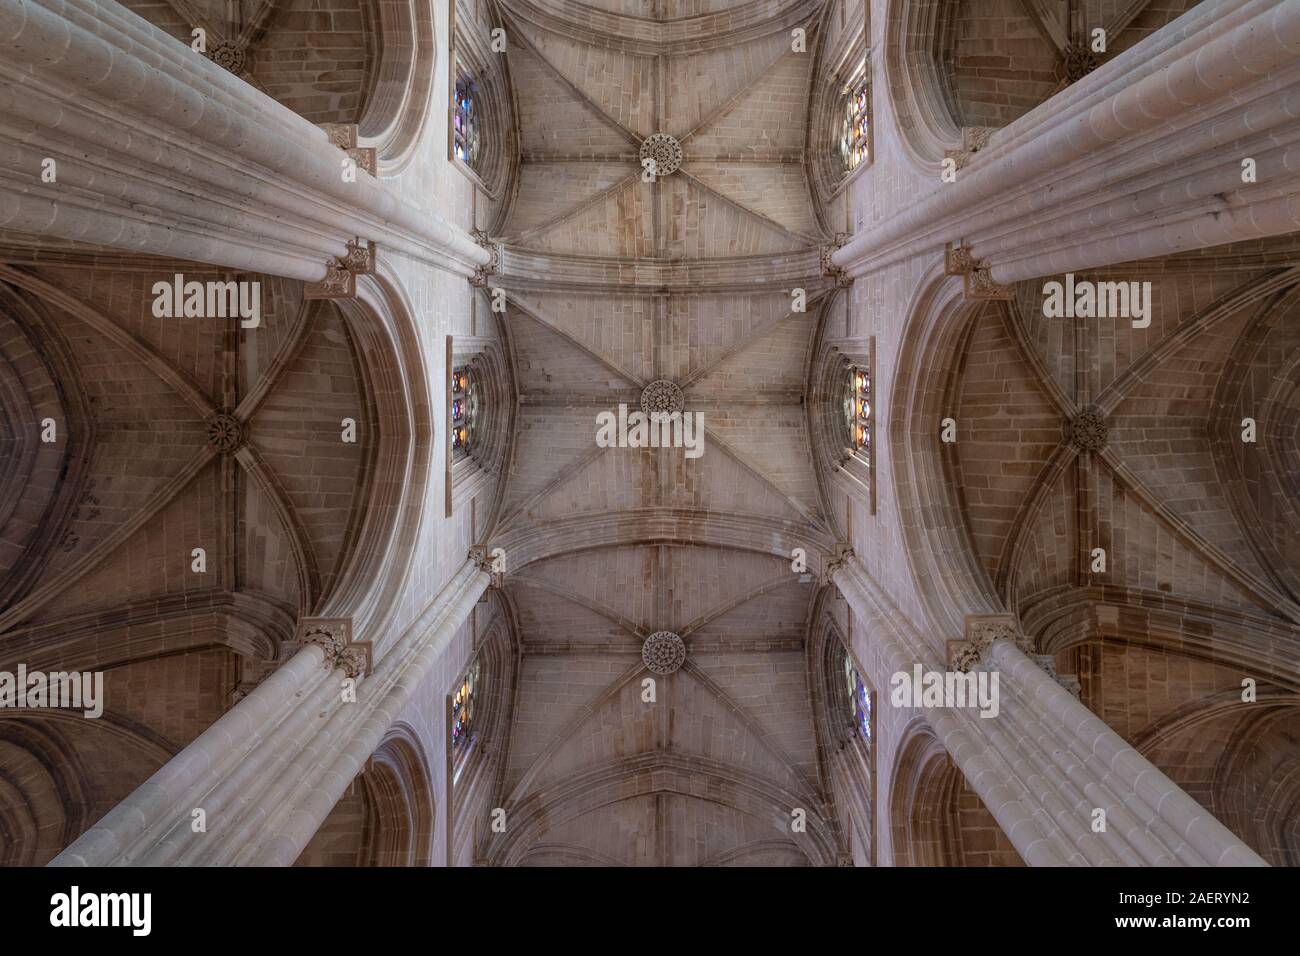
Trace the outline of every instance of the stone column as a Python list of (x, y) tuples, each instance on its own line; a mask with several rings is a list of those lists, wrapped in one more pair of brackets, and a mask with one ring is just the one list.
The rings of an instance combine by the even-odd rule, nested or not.
[[(469, 277), (489, 260), (488, 252), (438, 214), (415, 207), (362, 169), (343, 175), (348, 156), (325, 132), (110, 0), (25, 0), (0, 4), (0, 160), (7, 173), (0, 181), (0, 229), (131, 252), (147, 253), (316, 281), (348, 256), (347, 242), (362, 239)], [(42, 179), (44, 159), (55, 160), (55, 182)]]
[[(397, 640), (370, 674), (370, 644), (353, 641), (347, 619), (305, 619), (300, 624), (301, 650), (51, 862), (55, 866), (293, 864), (417, 689), (427, 688), (427, 678), (491, 581), (489, 570), (476, 560), (468, 560), (417, 620)], [(347, 679), (355, 682), (354, 702), (344, 692)], [(204, 831), (197, 831), (195, 810), (203, 810)]]
[[(1029, 865), (1267, 865), (1260, 857), (1076, 699), (1073, 694), (1031, 660), (1020, 647), (1009, 615), (994, 627), (979, 627), (950, 649), (954, 661), (942, 661), (875, 582), (857, 557), (849, 554), (833, 571), (833, 581), (852, 607), (867, 639), (856, 650), (862, 660), (875, 662), (877, 675), (911, 674), (915, 663), (932, 672), (966, 668), (998, 672), (998, 716), (981, 717), (975, 708), (918, 707), (964, 775)], [(1093, 831), (1096, 809), (1105, 810), (1106, 831)], [(889, 689), (880, 687), (881, 706), (889, 706)]]
[[(1151, 35), (992, 136), (946, 184), (935, 174), (933, 189), (894, 216), (858, 234), (830, 258), (851, 277), (892, 263), (964, 243), (993, 285), (1300, 230), (1300, 129), (1294, 119), (1300, 90), (1300, 5), (1290, 0), (1205, 0), (1170, 26)], [(1254, 159), (1254, 179), (1243, 177), (1244, 159)]]

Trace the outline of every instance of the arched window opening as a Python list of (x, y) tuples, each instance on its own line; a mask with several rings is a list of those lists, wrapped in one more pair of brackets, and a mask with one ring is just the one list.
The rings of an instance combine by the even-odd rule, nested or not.
[(845, 652), (843, 668), (849, 699), (849, 716), (857, 732), (867, 746), (872, 745), (874, 722), (872, 695), (856, 668), (851, 657)]
[(456, 773), (459, 773), (477, 738), (477, 728), (474, 722), (474, 715), (476, 696), (480, 689), (480, 664), (476, 661), (466, 670), (453, 695), (451, 721), (451, 739), (450, 744)]
[(869, 72), (864, 63), (855, 74), (856, 78), (843, 91), (843, 115), (840, 140), (840, 157), (845, 173), (852, 172), (869, 157), (870, 117), (870, 87)]
[(852, 365), (849, 369), (844, 405), (844, 411), (850, 435), (850, 446), (854, 452), (870, 460), (873, 432), (872, 380), (868, 369)]
[(474, 446), (475, 432), (475, 425), (478, 409), (478, 399), (473, 372), (469, 366), (463, 366), (454, 370), (452, 378), (451, 419), (452, 448), (454, 457), (459, 458), (469, 454)]
[(453, 116), (453, 156), (477, 171), (481, 154), (480, 143), (480, 106), (477, 85), (468, 74), (459, 74), (455, 84)]

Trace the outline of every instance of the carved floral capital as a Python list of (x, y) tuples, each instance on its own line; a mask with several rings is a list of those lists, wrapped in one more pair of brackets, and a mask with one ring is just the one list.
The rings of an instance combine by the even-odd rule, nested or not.
[(475, 273), (470, 279), (471, 285), (478, 288), (484, 288), (489, 285), (489, 277), (499, 274), (501, 259), (500, 245), (492, 240), (484, 230), (472, 230), (471, 236), (478, 245), (488, 251), (490, 257), (489, 262), (476, 268)]
[(324, 649), (326, 666), (332, 669), (343, 669), (347, 676), (354, 679), (368, 674), (372, 668), (372, 642), (353, 642), (351, 620), (347, 618), (303, 618), (299, 624), (298, 639), (302, 645), (315, 644)]
[(1027, 654), (1032, 654), (1032, 641), (1021, 632), (1015, 615), (1005, 614), (972, 614), (965, 617), (965, 639), (961, 641), (950, 641), (948, 645), (948, 665), (950, 669), (964, 673), (981, 664), (988, 662), (988, 652), (996, 641), (1010, 640)]

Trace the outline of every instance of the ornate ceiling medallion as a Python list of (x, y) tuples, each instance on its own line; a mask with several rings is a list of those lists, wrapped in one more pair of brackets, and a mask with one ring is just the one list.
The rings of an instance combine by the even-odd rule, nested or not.
[(684, 394), (679, 386), (669, 380), (657, 380), (645, 385), (640, 398), (640, 409), (647, 415), (658, 413), (670, 414), (685, 411)]
[(1090, 408), (1082, 411), (1069, 422), (1067, 428), (1068, 436), (1072, 443), (1081, 450), (1094, 453), (1102, 450), (1106, 445), (1108, 437), (1109, 427), (1103, 415), (1096, 409)]
[(646, 159), (652, 159), (654, 163), (653, 172), (655, 176), (664, 176), (672, 174), (681, 166), (683, 159), (683, 149), (674, 137), (665, 133), (654, 133), (647, 137), (640, 146), (639, 155), (643, 165)]
[(206, 422), (207, 439), (211, 445), (223, 454), (231, 454), (235, 452), (243, 445), (245, 438), (243, 427), (240, 421), (234, 416), (224, 413), (218, 413), (208, 418)]
[(648, 636), (643, 644), (642, 655), (645, 666), (653, 673), (660, 675), (670, 674), (678, 670), (685, 661), (686, 651), (683, 639), (677, 634), (667, 631), (658, 631)]

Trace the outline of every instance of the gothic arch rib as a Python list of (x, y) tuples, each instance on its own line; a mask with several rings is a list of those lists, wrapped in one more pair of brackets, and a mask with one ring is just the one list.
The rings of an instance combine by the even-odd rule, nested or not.
[(1138, 499), (1147, 511), (1153, 514), (1198, 555), (1263, 609), (1294, 623), (1300, 624), (1300, 606), (1276, 590), (1261, 577), (1231, 561), (1221, 550), (1173, 512), (1150, 492), (1139, 478), (1109, 449), (1103, 449), (1099, 457), (1129, 493)]
[[(1300, 375), (1300, 336), (1286, 337), (1289, 324), (1300, 311), (1300, 268), (1284, 273), (1297, 283), (1272, 293), (1237, 336), (1215, 391), (1214, 412), (1208, 426), (1214, 467), (1240, 532), (1271, 582), (1291, 600), (1300, 603), (1300, 568), (1265, 530), (1268, 523), (1280, 522), (1294, 535), (1300, 535), (1300, 477), (1286, 459), (1284, 417), (1291, 405), (1300, 406), (1300, 401), (1287, 402), (1287, 396), (1295, 394)], [(1250, 484), (1261, 486), (1252, 497), (1243, 463), (1232, 452), (1242, 444), (1243, 411), (1253, 411), (1260, 434)], [(1265, 395), (1255, 397), (1255, 406), (1247, 404), (1248, 381), (1256, 368), (1274, 366), (1277, 372)], [(1264, 358), (1271, 352), (1281, 357), (1269, 361)], [(1270, 507), (1267, 515), (1262, 507), (1266, 502)]]
[(834, 550), (834, 541), (820, 529), (798, 522), (729, 513), (657, 507), (582, 514), (544, 522), (533, 526), (507, 528), (496, 541), (514, 556), (517, 569), (554, 556), (623, 544), (699, 544), (775, 556), (788, 560), (792, 548), (803, 547), (807, 554), (810, 573), (821, 573), (824, 557)]
[(803, 794), (819, 805), (823, 799), (813, 779), (809, 777), (800, 769), (787, 751), (761, 724), (751, 713), (705, 673), (694, 661), (688, 658), (681, 668), (703, 686), (733, 714), (780, 762), (803, 789)]
[(595, 118), (610, 128), (634, 147), (639, 147), (643, 138), (613, 117), (601, 106), (572, 81), (546, 56), (537, 47), (529, 38), (526, 30), (516, 30), (513, 35), (518, 38), (521, 46), (533, 56), (573, 98), (583, 105)]
[(200, 418), (206, 418), (218, 411), (213, 402), (195, 382), (165, 359), (157, 350), (127, 330), (100, 310), (40, 278), (15, 267), (0, 264), (0, 280), (27, 291), (59, 308), (83, 322), (98, 333), (123, 348), (174, 390), (176, 394), (192, 406)]
[(246, 444), (235, 453), (235, 457), (248, 477), (270, 503), (288, 539), (296, 568), (300, 595), (299, 611), (303, 616), (313, 608), (321, 592), (321, 577), (316, 558), (305, 529), (284, 487), (265, 460), (252, 444)]
[(571, 36), (589, 45), (634, 54), (657, 56), (679, 56), (736, 44), (777, 32), (785, 32), (811, 17), (823, 0), (779, 0), (775, 7), (771, 0), (751, 0), (722, 9), (668, 20), (656, 20), (604, 10), (578, 0), (512, 0), (510, 11), (515, 17), (555, 33)]
[(11, 606), (0, 617), (0, 633), (8, 630), (29, 617), (74, 584), (85, 575), (96, 568), (130, 537), (143, 527), (177, 497), (219, 453), (212, 445), (203, 445), (185, 465), (154, 493), (132, 517), (104, 537), (90, 550), (58, 574)]
[(1096, 397), (1096, 404), (1106, 414), (1112, 413), (1120, 404), (1150, 373), (1187, 344), (1246, 306), (1261, 303), (1261, 311), (1267, 312), (1269, 305), (1264, 301), (1300, 282), (1300, 266), (1287, 269), (1273, 271), (1257, 279), (1248, 281), (1215, 301), (1165, 335)]
[(580, 593), (534, 576), (517, 572), (510, 575), (511, 585), (521, 585), (537, 589), (561, 598), (593, 612), (615, 624), (626, 631), (636, 640), (643, 640), (650, 633), (647, 629), (626, 618), (599, 601), (585, 597)]
[(628, 684), (646, 670), (644, 664), (639, 660), (613, 679), (596, 695), (576, 712), (550, 740), (536, 758), (532, 761), (506, 796), (504, 805), (510, 807), (530, 796), (530, 789), (546, 763), (568, 740), (573, 733), (584, 724), (605, 705), (615, 699)]
[[(44, 573), (71, 520), (87, 484), (97, 431), (90, 400), (68, 341), (37, 300), (0, 281), (0, 306), (7, 305), (20, 335), (51, 385), (48, 403), (62, 409), (62, 425), (66, 448), (54, 470), (62, 476), (61, 486), (50, 488), (35, 534), (24, 541), (21, 560), (8, 569), (0, 586), (0, 607), (8, 607), (26, 595)], [(0, 504), (0, 529), (4, 529), (9, 519), (30, 494), (40, 494), (31, 480), (40, 457), (36, 437), (35, 409), (17, 378), (17, 370), (0, 355), (0, 407), (7, 416), (30, 414), (30, 421), (24, 422), (31, 434), (10, 466), (23, 469), (26, 474), (22, 492), (5, 496), (9, 499)], [(17, 488), (15, 472), (1, 486), (6, 492)], [(39, 340), (39, 346), (31, 339), (34, 334)]]
[[(801, 797), (777, 785), (743, 774), (703, 757), (658, 753), (619, 759), (587, 768), (583, 772), (546, 791), (532, 793), (510, 814), (515, 824), (489, 848), (489, 861), (495, 865), (516, 866), (538, 834), (600, 807), (620, 802), (630, 794), (674, 793), (700, 798), (752, 814), (774, 814), (784, 820), (790, 807), (800, 806)], [(808, 849), (814, 865), (831, 866), (837, 858), (836, 847), (825, 822), (816, 809), (809, 806), (807, 818)], [(703, 793), (685, 782), (695, 777), (708, 785)]]

